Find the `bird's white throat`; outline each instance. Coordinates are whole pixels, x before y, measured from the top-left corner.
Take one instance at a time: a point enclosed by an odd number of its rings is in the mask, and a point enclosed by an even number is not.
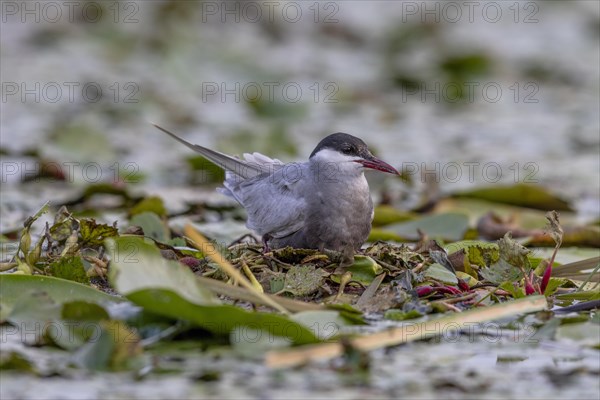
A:
[[[322,149],[313,156],[310,160],[311,163],[323,166],[327,166],[329,170],[337,172],[344,175],[358,175],[362,173],[364,168],[360,163],[356,162],[356,160],[360,160],[360,157],[348,155],[346,155],[337,151],[329,149]]]

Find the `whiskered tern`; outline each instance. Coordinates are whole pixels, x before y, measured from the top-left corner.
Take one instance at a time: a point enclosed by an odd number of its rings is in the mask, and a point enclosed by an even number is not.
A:
[[[374,214],[374,208],[364,170],[371,169],[398,175],[398,171],[387,163],[375,157],[361,139],[345,133],[334,133],[321,140],[311,154],[307,162],[295,163],[284,163],[258,153],[246,154],[240,159],[186,141],[162,127],[155,125],[160,130],[200,154],[226,171],[226,178],[220,192],[235,199],[247,212],[247,227],[261,236],[266,249],[290,246],[296,248],[318,249],[322,251],[326,249],[341,252],[343,256],[342,265],[351,265],[355,251],[359,250],[369,235]]]

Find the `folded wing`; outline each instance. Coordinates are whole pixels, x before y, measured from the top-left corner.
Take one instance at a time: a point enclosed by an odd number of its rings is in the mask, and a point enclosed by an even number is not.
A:
[[[275,238],[281,238],[289,235],[303,228],[306,211],[306,205],[303,188],[306,181],[299,178],[305,173],[307,168],[306,164],[272,164],[273,170],[249,179],[242,179],[229,172],[224,183],[225,188],[219,191],[235,198],[246,210],[248,215],[247,226],[262,236],[267,234]]]

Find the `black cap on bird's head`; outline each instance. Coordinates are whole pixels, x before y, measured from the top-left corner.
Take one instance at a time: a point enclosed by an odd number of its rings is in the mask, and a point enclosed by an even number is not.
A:
[[[353,161],[362,164],[364,167],[394,174],[400,174],[395,168],[372,155],[364,141],[356,137],[349,134],[339,132],[330,135],[321,140],[310,155],[311,158],[324,149],[328,149],[350,157],[355,157]]]

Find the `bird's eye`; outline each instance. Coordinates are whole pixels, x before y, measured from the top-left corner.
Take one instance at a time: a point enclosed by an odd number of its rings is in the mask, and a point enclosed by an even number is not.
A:
[[[344,154],[352,154],[353,152],[353,148],[350,146],[345,146],[342,150]]]

